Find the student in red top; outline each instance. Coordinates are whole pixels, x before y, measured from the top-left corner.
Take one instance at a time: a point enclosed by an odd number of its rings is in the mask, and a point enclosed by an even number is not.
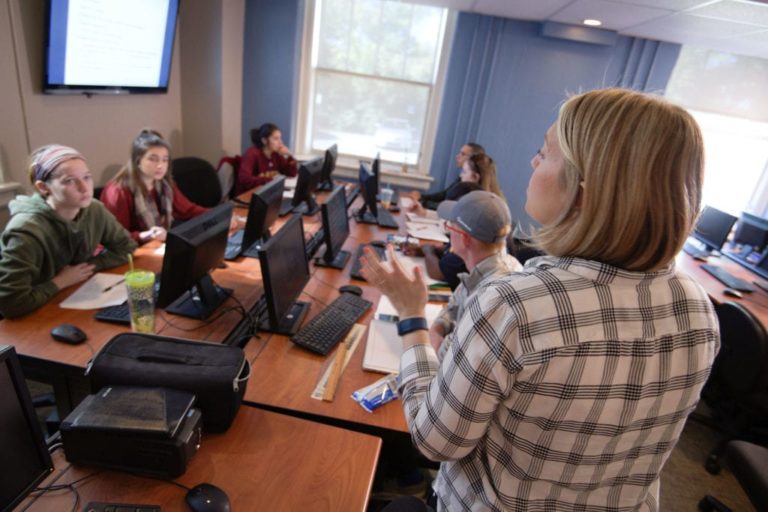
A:
[[[133,141],[130,160],[104,188],[100,198],[104,204],[130,233],[132,238],[142,244],[155,239],[165,241],[167,231],[175,220],[188,220],[209,210],[194,203],[184,196],[174,183],[169,172],[170,162],[170,146],[156,130],[143,129]]]
[[[275,124],[266,123],[257,129],[252,129],[250,133],[253,144],[243,155],[239,166],[235,193],[239,194],[268,182],[279,173],[291,177],[296,176],[298,171],[297,162],[291,155],[288,149],[283,143],[281,131]]]

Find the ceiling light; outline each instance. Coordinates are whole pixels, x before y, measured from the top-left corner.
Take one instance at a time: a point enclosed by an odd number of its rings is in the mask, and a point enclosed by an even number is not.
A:
[[[582,24],[589,26],[600,26],[602,25],[602,21],[595,19],[584,19]]]

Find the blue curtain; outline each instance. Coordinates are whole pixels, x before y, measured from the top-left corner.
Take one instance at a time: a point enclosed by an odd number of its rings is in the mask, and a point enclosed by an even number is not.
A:
[[[530,175],[530,159],[541,144],[545,131],[556,118],[559,105],[570,94],[601,87],[618,86],[663,93],[679,53],[679,45],[619,36],[614,45],[598,45],[540,36],[540,24],[462,12],[458,18],[441,107],[434,151],[430,172],[434,179],[432,190],[439,190],[455,179],[458,173],[453,158],[463,143],[470,141],[481,143],[496,161],[500,183],[515,218],[524,223],[531,222],[524,212],[525,193]]]

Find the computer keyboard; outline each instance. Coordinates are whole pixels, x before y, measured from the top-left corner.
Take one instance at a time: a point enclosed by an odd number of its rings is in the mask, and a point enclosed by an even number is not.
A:
[[[345,192],[346,194],[346,205],[348,209],[357,197],[359,193],[359,185],[352,185],[347,187]]]
[[[708,272],[728,287],[737,290],[750,292],[755,291],[755,288],[748,282],[731,274],[721,267],[708,264],[702,264],[701,268]]]
[[[280,205],[279,214],[280,217],[287,215],[293,211],[292,198],[283,198]]]
[[[378,208],[377,215],[377,224],[382,227],[389,228],[398,229],[399,225],[398,224],[390,212],[382,208]]]
[[[362,256],[364,247],[369,246],[376,252],[380,260],[385,259],[385,249],[379,246],[367,244],[360,244],[357,249],[356,253],[353,257],[351,270],[350,275],[352,278],[365,281],[365,279],[361,273],[361,266],[360,259]]]
[[[242,255],[242,256],[254,258],[258,258],[258,251],[261,246],[261,240],[257,241],[249,247],[245,249],[242,248],[242,242],[244,234],[244,230],[239,230],[235,232],[228,238],[224,256],[224,259],[228,261],[233,260]]]
[[[125,325],[130,325],[130,315],[128,302],[126,301],[122,303],[114,306],[109,306],[99,309],[95,315],[95,319],[106,322],[115,323]]]
[[[350,293],[343,293],[329,304],[316,316],[309,321],[304,327],[291,337],[292,341],[303,348],[325,356],[337,343],[341,341],[351,329],[359,318],[372,306],[371,302],[357,295]]]
[[[706,259],[711,254],[710,251],[704,250],[697,247],[689,242],[686,242],[684,245],[683,250],[688,254],[694,258],[701,259]]]

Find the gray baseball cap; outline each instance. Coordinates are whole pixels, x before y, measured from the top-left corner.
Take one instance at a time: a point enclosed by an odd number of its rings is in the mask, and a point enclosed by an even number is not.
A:
[[[505,238],[510,230],[504,228],[511,225],[511,214],[505,201],[495,194],[487,191],[477,190],[464,195],[457,201],[444,201],[439,204],[437,211],[438,216],[454,224],[478,240],[488,243],[493,243]]]

